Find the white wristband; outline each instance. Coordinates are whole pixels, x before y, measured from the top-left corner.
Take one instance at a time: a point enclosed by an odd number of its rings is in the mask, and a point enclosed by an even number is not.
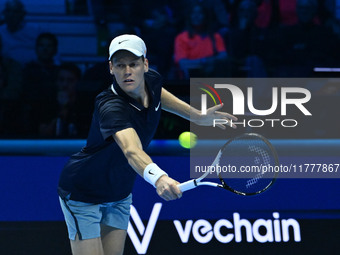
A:
[[[164,175],[168,176],[168,174],[157,166],[155,163],[151,163],[145,167],[143,174],[144,179],[148,182],[155,187],[156,187],[155,184],[160,177]]]

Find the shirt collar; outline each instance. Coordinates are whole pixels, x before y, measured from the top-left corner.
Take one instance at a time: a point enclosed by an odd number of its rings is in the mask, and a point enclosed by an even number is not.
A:
[[[122,97],[127,100],[129,104],[138,110],[141,111],[146,108],[141,104],[134,99],[126,94],[115,81],[114,81],[112,85],[111,84],[111,89],[113,93]],[[151,100],[150,99],[149,107],[151,106],[151,102],[153,101],[154,92],[152,91],[148,85],[148,84],[145,80],[145,83],[149,92],[149,96]]]

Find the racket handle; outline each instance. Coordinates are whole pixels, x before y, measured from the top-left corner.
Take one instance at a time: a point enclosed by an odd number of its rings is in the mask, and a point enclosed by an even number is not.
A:
[[[193,189],[198,186],[195,184],[195,180],[190,180],[188,181],[187,181],[178,185],[178,186],[182,193],[183,192]]]

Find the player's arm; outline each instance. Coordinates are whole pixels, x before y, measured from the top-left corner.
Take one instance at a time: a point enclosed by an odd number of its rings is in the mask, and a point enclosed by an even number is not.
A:
[[[204,126],[211,126],[213,122],[213,119],[223,119],[236,121],[237,119],[236,117],[228,113],[219,111],[223,105],[217,105],[208,109],[206,115],[202,115],[200,111],[191,106],[182,100],[181,100],[162,87],[161,101],[162,105],[162,109],[175,114],[183,118],[191,121],[199,125]],[[217,125],[221,128],[224,129],[227,128],[223,125]],[[236,125],[233,124],[232,127],[236,129]]]
[[[179,198],[182,194],[177,186],[178,182],[169,177],[166,173],[157,166],[143,149],[141,142],[136,131],[132,128],[128,128],[117,132],[113,137],[116,142],[119,146],[127,159],[131,167],[141,176],[147,181],[155,187],[159,196],[166,200],[171,200]]]

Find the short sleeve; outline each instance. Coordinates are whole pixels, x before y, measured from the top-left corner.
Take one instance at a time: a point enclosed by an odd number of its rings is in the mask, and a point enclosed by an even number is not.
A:
[[[128,107],[129,108],[128,104],[119,98],[114,98],[102,104],[98,104],[98,109],[99,121],[100,131],[105,141],[106,140],[111,139],[112,136],[117,132],[124,129],[132,127],[129,111]]]

